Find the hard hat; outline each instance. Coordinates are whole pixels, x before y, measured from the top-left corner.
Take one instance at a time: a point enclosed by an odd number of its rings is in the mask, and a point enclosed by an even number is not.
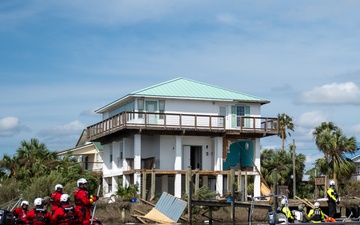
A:
[[[331,180],[329,184],[331,185],[329,186],[335,186],[335,181],[333,180]]]
[[[67,194],[62,194],[60,198],[60,201],[63,202],[68,202],[70,200],[70,196]]]
[[[43,199],[41,198],[36,198],[34,201],[34,205],[36,206],[40,206],[43,205]]]
[[[27,205],[28,207],[29,203],[28,201],[22,201],[21,204],[21,206],[26,205]]]
[[[287,201],[284,197],[281,201],[282,206],[283,205],[286,205],[287,203]]]
[[[78,188],[81,184],[86,184],[87,182],[88,181],[84,178],[80,178],[77,182],[77,184]]]
[[[319,202],[315,202],[314,205],[315,208],[319,208],[320,207],[320,203]]]
[[[60,184],[56,184],[55,187],[55,191],[59,188],[63,189],[63,185]]]

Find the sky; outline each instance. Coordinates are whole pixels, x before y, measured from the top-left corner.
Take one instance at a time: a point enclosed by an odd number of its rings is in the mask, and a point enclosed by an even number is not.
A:
[[[82,131],[88,126],[101,121],[101,116],[94,111],[131,92],[173,79],[183,77],[267,99],[271,102],[262,106],[262,117],[276,117],[278,113],[285,113],[293,118],[295,129],[285,143],[287,148],[295,140],[297,153],[305,154],[307,169],[323,154],[317,150],[312,133],[315,127],[324,122],[331,122],[340,127],[347,137],[354,136],[360,140],[360,45],[360,0],[306,0],[300,1],[216,0],[127,0],[109,0],[105,1],[83,0],[66,0],[58,1],[36,0],[29,1],[11,0],[1,0],[0,8],[0,157],[4,154],[13,155],[24,140],[35,138],[46,145],[50,151],[75,147]],[[261,139],[261,148],[281,149],[281,139],[276,136]]]

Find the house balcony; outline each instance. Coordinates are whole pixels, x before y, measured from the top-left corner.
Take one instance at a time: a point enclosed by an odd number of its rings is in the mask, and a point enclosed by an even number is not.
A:
[[[88,127],[87,128],[88,141],[103,141],[110,140],[114,136],[121,134],[127,135],[137,133],[147,133],[165,135],[183,135],[206,136],[226,136],[232,138],[259,138],[267,136],[276,135],[279,133],[278,118],[262,117],[257,117],[243,116],[239,118],[239,127],[235,128],[227,127],[225,116],[198,114],[156,113],[152,112],[123,112]]]

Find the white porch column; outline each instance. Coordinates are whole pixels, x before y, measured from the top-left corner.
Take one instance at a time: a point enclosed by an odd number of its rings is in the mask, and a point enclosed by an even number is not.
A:
[[[139,192],[138,194],[142,193],[141,192],[141,176],[140,172],[139,172],[141,168],[141,134],[135,134],[134,137],[134,169],[138,171],[134,173],[134,184],[138,184]]]
[[[130,184],[130,179],[129,175],[123,175],[123,187],[128,187]]]
[[[123,162],[122,166],[123,164],[122,170],[125,171],[123,170],[128,170],[129,168],[129,166],[127,160],[126,161],[128,149],[126,147],[129,140],[128,138],[123,138]]]
[[[223,151],[222,153],[223,146],[223,142],[222,137],[218,137],[214,138],[214,155],[215,159],[214,162],[215,162],[214,166],[214,170],[217,171],[221,171],[223,168]],[[223,196],[223,176],[222,174],[218,174],[216,178],[216,192],[221,196]]]
[[[254,149],[254,161],[255,165],[258,169],[260,171],[261,167],[260,169],[261,164],[260,159],[260,140],[258,137],[256,140],[255,138]],[[254,196],[260,196],[261,194],[261,188],[260,190],[261,183],[261,179],[260,175],[256,175],[254,181]]]
[[[176,136],[175,139],[175,157],[174,170],[182,170],[182,137],[180,136]],[[182,188],[181,179],[181,174],[176,174],[175,177],[174,192],[174,196],[180,198],[181,198],[182,193],[181,186]]]

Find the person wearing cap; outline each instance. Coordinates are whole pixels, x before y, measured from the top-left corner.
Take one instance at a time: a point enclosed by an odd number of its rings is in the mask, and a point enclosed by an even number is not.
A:
[[[334,218],[335,218],[336,210],[336,204],[337,204],[341,203],[339,201],[337,190],[336,192],[335,181],[333,180],[331,180],[329,184],[329,188],[328,188],[326,193],[327,193],[329,214],[329,217]]]
[[[60,208],[61,203],[60,202],[60,198],[63,193],[63,185],[59,184],[56,184],[55,186],[55,190],[52,194],[50,198],[50,202],[52,206],[51,209],[52,213],[52,215],[59,206]]]
[[[287,199],[283,198],[281,201],[281,212],[286,216],[289,223],[293,223],[294,222],[294,218],[291,210],[289,209]]]
[[[61,199],[60,197],[61,206],[58,208],[56,210],[53,214],[52,219],[54,225],[73,225],[82,224],[83,222],[83,216],[81,211],[70,204],[70,196],[67,194],[62,194]]]
[[[34,204],[35,208],[34,209],[27,212],[26,216],[27,224],[32,225],[48,225],[52,224],[51,217],[51,213],[45,209],[43,203],[43,199],[41,198],[37,198],[34,200]]]
[[[307,216],[308,216],[308,217],[312,223],[317,223],[324,222],[325,218],[325,215],[320,208],[320,204],[319,202],[315,202],[314,204],[314,208],[310,210]]]
[[[25,200],[21,202],[20,207],[17,207],[13,209],[13,214],[15,219],[15,223],[18,224],[25,224],[26,222],[26,215],[28,211],[29,202]]]
[[[87,189],[87,180],[84,178],[80,178],[77,182],[78,189],[74,191],[74,199],[76,208],[80,210],[82,212],[83,216],[83,223],[84,225],[88,225],[90,224],[91,216],[90,210],[91,210],[92,203],[98,200],[98,196],[93,196],[95,197],[90,196],[90,195]]]

